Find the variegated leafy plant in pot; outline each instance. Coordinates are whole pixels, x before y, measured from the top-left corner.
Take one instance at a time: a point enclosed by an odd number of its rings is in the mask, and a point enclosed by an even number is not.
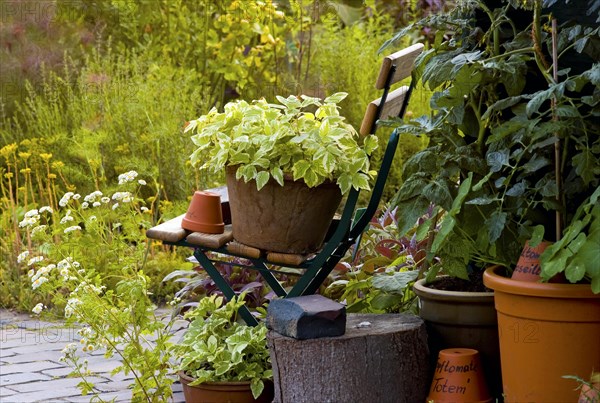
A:
[[[246,245],[270,251],[290,253],[309,253],[319,248],[343,195],[353,188],[368,189],[370,176],[369,155],[377,146],[377,138],[371,135],[361,139],[353,127],[340,115],[338,103],[346,97],[346,93],[336,93],[322,100],[306,96],[277,97],[279,104],[272,104],[262,99],[251,102],[236,100],[225,105],[223,113],[214,109],[199,118],[188,123],[184,131],[193,131],[192,140],[197,147],[191,156],[192,164],[200,169],[219,173],[226,170],[234,238]]]

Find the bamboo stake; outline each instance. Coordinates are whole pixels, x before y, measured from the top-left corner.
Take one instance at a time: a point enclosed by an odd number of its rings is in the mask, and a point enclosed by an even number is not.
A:
[[[556,141],[554,145],[555,163],[555,174],[557,189],[556,201],[562,206],[562,186],[561,163],[560,137],[558,133],[555,133]],[[552,20],[552,57],[553,77],[556,84],[558,81],[558,68],[557,33],[557,21],[554,17]],[[556,240],[561,239],[562,229],[562,218],[561,211],[557,209],[555,218]],[[556,98],[554,97],[552,101],[553,116],[553,120],[557,120],[558,118],[556,114]]]

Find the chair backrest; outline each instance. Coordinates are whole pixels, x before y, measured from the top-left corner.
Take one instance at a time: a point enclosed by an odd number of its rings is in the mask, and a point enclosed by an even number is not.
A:
[[[375,86],[376,88],[384,91],[381,97],[371,102],[367,107],[360,129],[360,134],[365,135],[375,133],[377,120],[392,117],[402,117],[410,96],[411,86],[402,86],[390,92],[392,85],[411,76],[415,60],[420,54],[424,48],[424,44],[415,44],[384,58]]]
[[[411,80],[408,86],[405,85],[391,91],[391,86],[411,76],[415,60],[421,54],[424,44],[415,44],[384,58],[376,84],[376,89],[382,89],[383,93],[381,97],[373,101],[368,105],[359,131],[363,135],[375,133],[378,120],[396,116],[402,118],[406,110],[414,84]],[[395,129],[391,134],[385,151],[376,181],[367,207],[351,229],[350,237],[358,237],[366,227],[377,210],[392,163],[399,139],[399,132]]]

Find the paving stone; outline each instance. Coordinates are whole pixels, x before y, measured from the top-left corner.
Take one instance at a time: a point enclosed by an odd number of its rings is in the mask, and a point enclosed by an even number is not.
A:
[[[4,349],[1,343],[0,344],[0,358],[4,359],[3,360],[16,355],[16,353],[10,350],[4,350]]]
[[[305,296],[273,300],[269,305],[267,312],[266,323],[269,328],[285,336],[300,339],[310,339],[324,337],[334,337],[343,335],[345,332],[346,320],[346,311],[345,306],[339,303],[320,295],[309,295]]]
[[[0,387],[0,401],[2,402],[6,401],[3,399],[14,394],[18,393],[18,392],[7,387]]]
[[[49,376],[53,378],[62,377],[66,377],[70,375],[73,371],[73,370],[74,369],[69,366],[65,366],[63,365],[62,367],[40,371],[43,374]]]
[[[15,347],[10,349],[17,354],[25,354],[36,353],[46,351],[56,351],[60,352],[64,348],[65,344],[63,343],[39,343],[39,344],[23,346],[21,347]]]
[[[31,392],[15,394],[10,397],[10,403],[14,403],[51,402],[61,401],[57,399],[74,396],[81,396],[81,391],[75,387],[71,387],[58,389],[47,384],[46,390],[40,390]],[[90,396],[88,396],[86,401],[90,402]]]
[[[18,374],[0,375],[0,386],[14,385],[19,384],[38,381],[46,380],[50,380],[51,378],[45,375],[38,373],[16,373]]]
[[[61,367],[63,365],[61,364],[49,361],[41,361],[37,362],[30,362],[17,364],[13,364],[3,365],[0,370],[0,374],[4,376],[9,374],[20,373],[37,372],[46,369]]]
[[[61,378],[59,379],[54,379],[49,382],[44,381],[30,382],[11,386],[10,388],[24,393],[47,390],[52,389],[66,389],[75,387],[81,382],[81,378]],[[91,383],[94,384],[98,382],[104,382],[107,380],[103,378],[91,377],[86,379]],[[56,397],[60,395],[55,395],[51,397]],[[66,396],[71,396],[69,395],[63,395]]]
[[[60,358],[63,354],[59,351],[44,351],[42,352],[33,353],[25,354],[15,354],[11,356],[7,357],[2,357],[3,360],[10,364],[16,364],[32,362],[43,361],[53,361],[58,363]],[[62,363],[60,364],[63,366],[66,364]]]
[[[130,386],[134,383],[134,380],[113,381],[111,380],[110,382],[96,383],[95,386],[96,389],[102,392],[116,392],[124,390],[128,390]]]

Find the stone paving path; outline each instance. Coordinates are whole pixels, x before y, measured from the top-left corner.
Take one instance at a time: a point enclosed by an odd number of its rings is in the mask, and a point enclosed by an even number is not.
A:
[[[59,322],[46,322],[26,314],[19,314],[0,309],[0,403],[39,402],[89,402],[93,395],[82,396],[77,386],[81,378],[66,377],[72,369],[59,360],[62,355],[61,351],[69,342],[78,342],[80,338],[76,328],[70,328]],[[110,371],[119,365],[117,359],[104,359],[102,351],[96,351],[88,357],[88,368],[94,374],[89,380],[94,383],[100,398],[106,401],[127,402],[131,401],[131,392],[127,389],[132,379],[121,374],[111,375]],[[176,403],[185,402],[180,383],[174,383],[173,388],[173,401]]]

